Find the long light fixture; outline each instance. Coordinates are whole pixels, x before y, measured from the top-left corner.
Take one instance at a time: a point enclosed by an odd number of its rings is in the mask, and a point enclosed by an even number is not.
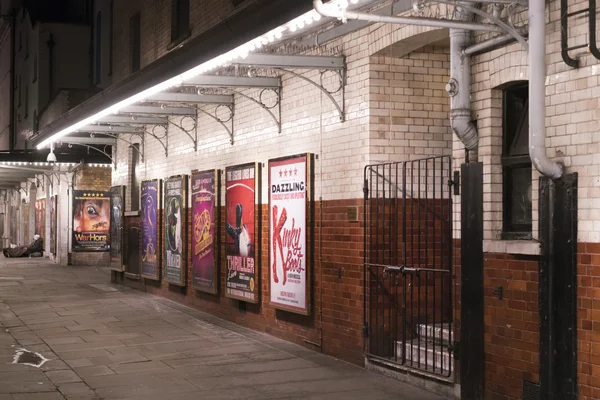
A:
[[[41,162],[19,161],[0,161],[0,167],[15,167],[22,166],[37,167],[60,166],[74,166],[79,163],[52,162]],[[88,163],[83,165],[91,167],[100,167],[105,168],[112,167],[112,164],[102,163]]]
[[[153,95],[173,87],[181,86],[184,81],[213,70],[240,58],[246,58],[250,52],[256,51],[283,38],[283,34],[287,32],[295,32],[308,26],[322,18],[314,9],[296,18],[230,51],[203,63],[179,75],[154,86],[113,105],[54,134],[37,145],[38,150],[63,137],[97,121],[106,116],[117,113],[123,108],[144,100]],[[349,0],[332,0],[325,6],[345,9],[349,7]],[[356,4],[360,0],[351,0],[352,4]]]

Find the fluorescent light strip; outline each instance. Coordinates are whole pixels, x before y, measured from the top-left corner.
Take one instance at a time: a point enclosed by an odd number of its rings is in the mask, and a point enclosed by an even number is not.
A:
[[[58,162],[54,163],[44,162],[15,161],[0,161],[0,166],[52,166],[56,165],[61,166],[74,166],[78,163],[70,163]],[[92,167],[112,167],[112,164],[102,163],[89,163],[84,165]]]
[[[282,38],[285,31],[295,32],[321,19],[321,15],[314,10],[312,10],[272,30],[267,33],[252,40],[232,50],[195,67],[177,76],[152,87],[111,106],[79,122],[78,122],[48,138],[36,146],[39,149],[43,148],[63,137],[78,130],[87,125],[93,124],[103,117],[116,113],[123,108],[144,100],[150,96],[176,86],[181,86],[185,80],[192,78],[210,71],[239,58],[246,58],[250,52],[258,50],[264,46]],[[333,0],[326,4],[327,7],[335,7],[345,9],[349,6],[348,0]],[[359,0],[352,0],[352,4],[356,4]]]

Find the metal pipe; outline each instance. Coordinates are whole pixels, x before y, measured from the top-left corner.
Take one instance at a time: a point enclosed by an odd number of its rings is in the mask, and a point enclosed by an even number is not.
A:
[[[551,160],[547,157],[545,145],[546,138],[545,131],[545,118],[546,114],[545,101],[545,85],[546,75],[545,52],[545,0],[530,0],[528,9],[529,31],[529,80],[529,152],[532,163],[541,174],[553,179],[559,179],[563,174],[563,167],[556,162]]]
[[[451,29],[458,29],[478,31],[486,31],[503,32],[502,28],[495,25],[489,24],[443,20],[432,18],[408,17],[397,17],[355,12],[342,9],[335,10],[323,4],[322,0],[313,0],[314,9],[321,15],[330,18],[337,18],[343,21],[352,20],[358,20],[382,23],[387,23],[446,28]]]
[[[497,36],[485,41],[475,44],[463,49],[462,54],[470,56],[493,50],[516,41],[516,40],[512,34],[506,34]],[[523,36],[527,38],[528,32],[526,28],[522,28],[517,31]]]
[[[462,50],[470,45],[471,39],[470,32],[462,29],[450,29],[450,80],[446,86],[446,89],[451,99],[450,112],[451,128],[463,144],[468,151],[469,161],[477,161],[478,137],[478,132],[471,118],[470,90],[471,86],[471,63],[469,55],[462,55]],[[464,21],[470,21],[473,16],[471,12],[457,6],[454,11],[454,19]]]

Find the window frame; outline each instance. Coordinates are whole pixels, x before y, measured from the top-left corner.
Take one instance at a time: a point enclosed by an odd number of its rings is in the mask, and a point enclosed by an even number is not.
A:
[[[515,115],[509,115],[509,103],[513,102],[518,91],[522,91],[528,88],[528,81],[518,81],[503,89],[502,110],[502,152],[501,156],[502,176],[502,239],[507,240],[532,240],[532,231],[533,211],[530,217],[530,222],[523,224],[515,224],[512,220],[513,215],[512,202],[514,193],[513,190],[512,173],[519,169],[528,169],[531,177],[532,165],[529,154],[510,154],[510,148],[520,137],[519,135],[527,134],[526,135],[528,145],[528,129],[523,132],[524,128],[529,126],[529,122],[527,117],[529,114],[529,103],[528,94],[526,95],[523,110],[519,119],[513,127],[514,133],[510,134],[509,130],[510,120],[515,120]]]
[[[131,73],[135,73],[141,69],[141,12],[137,12],[131,16],[129,22],[130,44],[130,65]]]
[[[190,0],[171,0],[171,29],[170,37],[171,41],[168,49],[170,49],[181,43],[191,36],[190,6]],[[187,18],[183,17],[187,16]]]

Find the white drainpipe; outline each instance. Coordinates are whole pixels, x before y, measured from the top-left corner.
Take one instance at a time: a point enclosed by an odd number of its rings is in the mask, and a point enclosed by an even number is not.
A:
[[[451,128],[464,145],[469,151],[469,161],[477,161],[478,137],[477,129],[471,119],[471,100],[470,96],[471,82],[471,61],[469,55],[463,55],[463,50],[471,44],[471,39],[470,32],[462,29],[450,29],[450,80],[446,86],[446,89],[451,99],[450,114]],[[454,19],[462,21],[470,21],[473,14],[457,7],[454,11]]]
[[[547,157],[545,143],[546,138],[545,131],[545,118],[546,114],[545,101],[545,85],[546,75],[545,52],[545,0],[530,0],[528,9],[529,27],[529,152],[532,163],[541,174],[553,179],[559,179],[563,174],[563,167],[556,162],[551,160]]]

